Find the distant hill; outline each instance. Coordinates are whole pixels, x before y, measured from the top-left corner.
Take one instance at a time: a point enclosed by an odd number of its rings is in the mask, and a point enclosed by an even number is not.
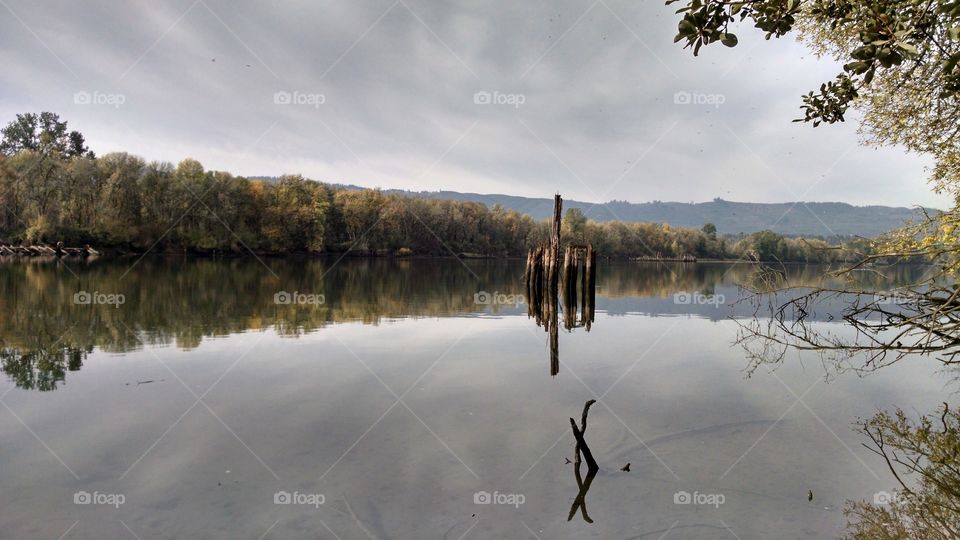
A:
[[[754,203],[726,201],[718,198],[704,203],[661,202],[635,203],[616,201],[600,204],[564,199],[564,209],[579,208],[591,219],[598,221],[621,220],[631,222],[646,222],[667,223],[672,226],[700,228],[706,223],[713,223],[721,234],[750,233],[768,229],[784,235],[830,237],[835,235],[846,236],[855,235],[872,237],[899,227],[905,222],[921,215],[920,210],[902,207],[872,206],[855,206],[841,202]],[[553,198],[531,198],[499,194],[464,193],[451,191],[417,192],[398,190],[384,190],[384,192],[416,197],[477,202],[492,206],[496,204],[531,216],[536,219],[549,218],[552,214]],[[337,184],[341,189],[366,189],[357,186]]]
[[[721,234],[750,233],[769,229],[780,234],[810,236],[857,235],[871,237],[892,230],[921,215],[919,209],[884,206],[857,206],[836,202],[780,203],[755,203],[735,202],[715,199],[704,203],[661,202],[635,203],[616,201],[600,204],[568,200],[563,201],[564,212],[570,208],[579,208],[591,219],[598,221],[609,221],[613,220],[664,223],[677,227],[702,227],[704,223],[713,223]],[[507,195],[487,195],[449,191],[413,193],[400,191],[410,196],[480,202],[490,206],[496,204],[541,219],[553,216],[553,199],[537,199]]]
[[[667,223],[673,226],[700,228],[706,223],[713,223],[721,234],[751,233],[767,229],[787,235],[820,236],[824,237],[856,235],[872,237],[899,227],[906,221],[922,215],[918,209],[881,206],[858,206],[837,202],[779,203],[758,203],[736,202],[717,199],[710,202],[698,203],[664,202],[634,203],[619,201],[597,204],[564,199],[564,209],[579,208],[591,219],[598,221],[620,220],[632,222],[646,222]],[[433,192],[407,192],[394,190],[409,196],[479,202],[491,206],[495,204],[541,219],[551,217],[553,210],[553,198],[530,198],[496,194],[490,195],[447,191]]]

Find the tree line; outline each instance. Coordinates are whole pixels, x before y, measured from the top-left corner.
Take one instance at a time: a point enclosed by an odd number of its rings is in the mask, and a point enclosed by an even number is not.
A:
[[[89,244],[123,251],[309,253],[351,252],[374,254],[441,256],[445,255],[520,256],[549,237],[549,223],[495,205],[447,200],[432,200],[370,190],[342,189],[291,174],[274,180],[251,179],[206,169],[195,159],[186,159],[175,165],[120,152],[96,156],[86,147],[82,134],[70,131],[55,113],[20,115],[4,129],[0,150],[0,208],[0,240],[9,243],[46,243]],[[720,237],[712,223],[698,229],[672,227],[667,224],[589,221],[579,209],[569,209],[564,218],[563,241],[593,244],[603,256],[615,258],[639,257],[741,259],[828,262],[849,258],[850,250],[834,249],[821,239],[786,238],[770,231],[735,237]]]

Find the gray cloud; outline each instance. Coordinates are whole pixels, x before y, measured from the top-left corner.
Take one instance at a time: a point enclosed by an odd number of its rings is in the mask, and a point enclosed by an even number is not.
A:
[[[458,6],[419,0],[359,2],[255,2],[216,0],[139,3],[108,2],[50,3],[9,0],[0,12],[0,56],[4,64],[0,115],[4,120],[27,110],[55,110],[86,134],[98,154],[122,149],[152,159],[175,161],[191,155],[209,167],[246,175],[300,173],[317,179],[386,187],[491,192],[544,196],[559,190],[570,198],[599,201],[612,199],[701,201],[717,197],[753,201],[840,200],[856,204],[947,205],[925,184],[924,159],[896,149],[871,150],[857,145],[856,123],[817,128],[789,122],[798,115],[799,95],[833,77],[839,66],[813,57],[800,45],[788,40],[766,42],[760,34],[743,28],[737,49],[709,47],[697,58],[673,43],[674,11],[658,2],[487,2]],[[275,105],[274,94],[282,91],[324,95],[322,105]],[[121,107],[75,104],[75,92],[124,95]],[[477,92],[522,96],[522,105],[474,103]],[[708,102],[722,96],[723,104],[675,104],[677,92]]]

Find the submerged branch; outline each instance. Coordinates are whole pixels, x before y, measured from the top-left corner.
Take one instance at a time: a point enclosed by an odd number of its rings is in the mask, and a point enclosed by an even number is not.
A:
[[[591,399],[586,402],[583,409],[580,428],[581,438],[585,435],[587,424],[587,418],[589,409],[597,400]],[[579,466],[581,462],[581,450],[580,439],[577,439],[575,454],[575,465]]]
[[[581,455],[587,463],[589,471],[597,471],[599,468],[584,438],[583,431],[585,433],[587,416],[589,408],[596,400],[590,400],[585,403],[582,415],[582,429],[578,427],[574,419],[570,418],[570,422],[576,442],[576,462],[575,466],[579,465]]]

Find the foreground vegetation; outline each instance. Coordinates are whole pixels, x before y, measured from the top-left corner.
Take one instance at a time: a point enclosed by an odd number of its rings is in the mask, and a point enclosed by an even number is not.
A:
[[[868,290],[854,284],[840,289],[814,288],[779,305],[771,304],[770,322],[748,326],[741,342],[759,345],[752,354],[778,362],[787,347],[818,351],[827,359],[850,366],[853,356],[865,359],[855,370],[872,370],[907,357],[934,355],[950,368],[960,365],[960,242],[960,49],[960,2],[953,0],[666,0],[666,5],[679,5],[676,41],[698,53],[702,47],[719,43],[732,48],[740,41],[733,32],[739,23],[750,23],[770,39],[798,31],[801,40],[817,54],[830,56],[843,65],[839,75],[802,97],[803,117],[796,120],[815,126],[844,121],[850,107],[859,112],[863,141],[869,145],[894,145],[932,158],[930,181],[935,191],[953,196],[952,208],[879,239],[872,258],[924,258],[935,263],[924,278],[891,291]],[[945,403],[943,410],[910,419],[901,412],[881,412],[860,426],[873,443],[870,447],[884,459],[900,487],[892,501],[850,502],[847,508],[849,518],[848,539],[960,538],[960,425],[956,411]],[[855,330],[850,340],[810,323],[806,316],[826,303],[839,299],[848,305],[841,319]]]

